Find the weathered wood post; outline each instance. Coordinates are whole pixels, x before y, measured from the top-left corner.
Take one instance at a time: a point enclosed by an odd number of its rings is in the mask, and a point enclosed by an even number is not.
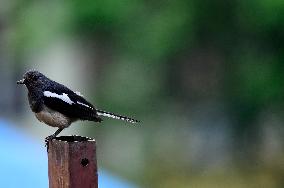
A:
[[[78,136],[63,136],[55,138],[48,143],[48,168],[49,184],[49,188],[98,188],[97,160],[96,159],[96,144],[95,140],[89,138]]]

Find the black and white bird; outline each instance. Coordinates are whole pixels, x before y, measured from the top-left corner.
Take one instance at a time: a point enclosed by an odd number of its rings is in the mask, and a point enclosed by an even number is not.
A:
[[[101,116],[118,119],[132,123],[136,123],[140,121],[128,117],[97,109],[89,102],[78,92],[74,92],[65,86],[54,81],[50,79],[41,73],[34,70],[30,70],[24,74],[22,80],[17,81],[17,84],[23,84],[27,87],[28,91],[28,99],[31,110],[35,113],[36,118],[41,122],[53,127],[58,127],[58,130],[53,134],[46,139],[49,140],[57,136],[63,129],[68,127],[74,122],[78,120],[85,120],[97,122],[102,122]]]

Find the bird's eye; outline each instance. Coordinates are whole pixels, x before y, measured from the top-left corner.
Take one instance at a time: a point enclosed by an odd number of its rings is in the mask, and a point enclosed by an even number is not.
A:
[[[39,79],[39,76],[37,75],[33,75],[32,78],[33,81],[35,81]]]

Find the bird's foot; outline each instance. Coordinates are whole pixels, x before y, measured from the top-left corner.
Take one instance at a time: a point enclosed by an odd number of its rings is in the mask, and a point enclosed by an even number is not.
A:
[[[48,150],[48,145],[49,141],[50,141],[57,136],[53,135],[51,135],[45,138],[45,147],[47,147],[47,152]]]

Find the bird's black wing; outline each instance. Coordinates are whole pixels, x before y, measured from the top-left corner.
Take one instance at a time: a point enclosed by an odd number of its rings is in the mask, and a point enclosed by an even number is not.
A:
[[[43,99],[44,103],[47,107],[51,109],[59,112],[65,115],[70,118],[85,120],[88,120],[100,122],[101,120],[96,111],[95,107],[81,96],[77,94],[63,85],[59,84],[55,82],[45,89],[43,95]]]

